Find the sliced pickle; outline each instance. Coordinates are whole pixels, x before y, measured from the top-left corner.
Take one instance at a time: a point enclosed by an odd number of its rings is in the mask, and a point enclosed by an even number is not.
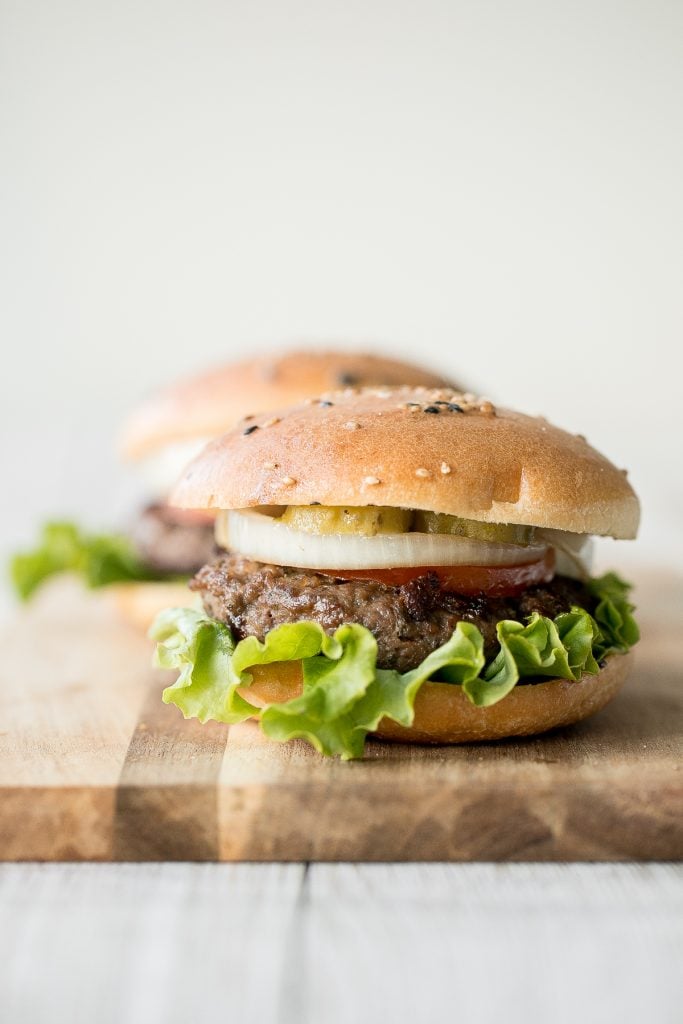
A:
[[[415,511],[413,529],[419,532],[434,534],[451,534],[482,541],[526,545],[533,541],[535,528],[527,525],[486,523],[462,518],[456,516],[425,511]]]
[[[288,506],[280,520],[292,529],[321,535],[330,534],[354,534],[366,536],[374,536],[378,534],[406,533],[410,530],[413,512],[409,510],[391,507],[371,506],[366,507]]]

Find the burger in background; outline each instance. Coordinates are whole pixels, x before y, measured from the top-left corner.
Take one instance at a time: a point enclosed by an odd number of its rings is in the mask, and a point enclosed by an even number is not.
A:
[[[241,423],[240,430],[248,437],[256,413],[268,413],[332,389],[397,384],[439,386],[448,383],[439,375],[409,363],[370,354],[314,350],[262,356],[214,369],[177,383],[151,396],[135,409],[123,427],[120,445],[123,458],[133,464],[146,482],[150,501],[132,523],[128,535],[87,533],[71,522],[47,523],[35,549],[15,555],[10,569],[17,594],[26,601],[47,578],[66,571],[76,573],[91,587],[107,586],[109,594],[125,617],[146,629],[159,609],[170,604],[186,604],[191,597],[183,583],[215,554],[213,510],[177,510],[167,503],[168,492],[185,465],[212,439]]]
[[[322,351],[298,351],[279,356],[266,356],[220,368],[181,382],[151,397],[133,412],[123,429],[121,444],[123,457],[138,466],[153,498],[132,528],[131,535],[137,554],[149,569],[175,575],[193,573],[205,563],[214,546],[213,510],[184,510],[172,507],[165,499],[186,464],[212,440],[238,425],[246,437],[255,429],[256,414],[273,412],[330,390],[371,386],[413,385],[440,386],[446,383],[443,377],[413,365],[375,355]]]
[[[614,575],[591,578],[591,535],[634,538],[639,523],[639,503],[624,474],[580,438],[547,423],[447,389],[404,387],[338,392],[274,416],[260,416],[209,445],[187,468],[171,497],[177,507],[215,513],[218,553],[190,582],[205,610],[170,609],[160,614],[153,628],[159,666],[179,669],[179,679],[163,693],[187,717],[233,723],[255,716],[271,739],[304,738],[324,754],[359,757],[368,733],[401,741],[460,742],[529,734],[576,722],[598,710],[617,693],[629,669],[628,651],[638,638],[626,585]]]

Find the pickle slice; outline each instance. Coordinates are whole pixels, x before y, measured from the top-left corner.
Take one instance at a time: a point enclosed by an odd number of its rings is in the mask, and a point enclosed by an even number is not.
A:
[[[409,510],[392,507],[370,506],[365,507],[341,506],[288,506],[280,520],[292,529],[321,535],[330,534],[355,534],[365,536],[374,536],[378,534],[406,533],[410,530],[413,512]]]
[[[414,515],[413,530],[420,532],[434,534],[450,534],[483,541],[527,545],[533,541],[535,527],[517,524],[506,524],[488,523],[462,518],[456,516],[425,511],[416,511]]]

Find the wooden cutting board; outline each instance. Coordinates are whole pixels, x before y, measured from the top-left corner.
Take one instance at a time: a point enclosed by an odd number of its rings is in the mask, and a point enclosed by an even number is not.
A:
[[[641,581],[638,596],[643,634],[633,675],[619,699],[589,722],[536,739],[446,748],[369,743],[364,762],[325,761],[300,741],[282,745],[267,742],[253,723],[232,727],[185,722],[175,708],[161,703],[160,692],[170,677],[150,669],[151,643],[118,620],[105,598],[83,593],[72,581],[55,581],[3,631],[0,676],[0,858],[8,860],[578,860],[671,859],[683,856],[683,676],[680,651],[683,620],[683,580],[655,574]]]

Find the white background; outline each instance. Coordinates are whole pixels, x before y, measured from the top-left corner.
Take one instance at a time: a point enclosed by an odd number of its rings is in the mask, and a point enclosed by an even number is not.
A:
[[[0,390],[3,498],[0,555],[29,540],[45,515],[70,514],[94,526],[119,525],[132,512],[135,483],[113,457],[113,438],[121,415],[146,391],[188,370],[285,342],[320,338],[396,352],[442,367],[491,396],[582,432],[630,473],[644,501],[642,543],[610,554],[612,561],[683,559],[678,525],[683,509],[680,467],[683,238],[683,3],[660,0],[608,2],[299,2],[0,0],[1,333],[3,356]]]

